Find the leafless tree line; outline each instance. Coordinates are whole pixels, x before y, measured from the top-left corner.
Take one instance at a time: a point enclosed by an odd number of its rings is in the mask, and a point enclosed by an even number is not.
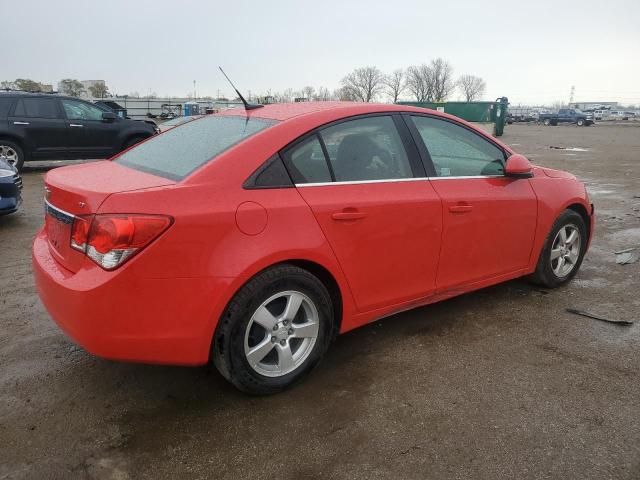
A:
[[[447,100],[457,88],[466,101],[478,100],[484,93],[486,88],[485,80],[473,75],[466,74],[454,79],[452,64],[441,58],[437,58],[428,63],[395,70],[387,75],[374,65],[357,68],[342,78],[340,87],[332,92],[323,86],[317,90],[309,85],[298,91],[288,89],[280,93],[275,93],[259,98],[277,102],[284,102],[306,100],[322,101],[333,100],[368,102],[387,99],[394,103],[402,97],[421,102],[441,102]]]

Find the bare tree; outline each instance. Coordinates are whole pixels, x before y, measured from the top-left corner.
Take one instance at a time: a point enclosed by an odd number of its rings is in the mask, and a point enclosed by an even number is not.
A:
[[[315,101],[327,101],[331,100],[331,94],[329,90],[325,87],[324,86],[320,86],[317,91],[317,92],[313,97]]]
[[[433,91],[432,72],[430,66],[426,64],[424,64],[417,66],[411,66],[407,69],[406,76],[406,88],[418,102],[428,102],[433,101]]]
[[[81,82],[75,79],[64,79],[60,82],[61,88],[63,93],[70,96],[78,97],[84,93],[85,89]]]
[[[315,92],[315,88],[311,86],[305,86],[302,90],[302,96],[306,98],[307,100],[311,100],[313,97]]]
[[[93,85],[89,87],[89,91],[94,98],[104,98],[109,94],[109,90],[104,81],[98,81]]]
[[[24,79],[20,78],[12,82],[14,87],[19,90],[27,91],[32,92],[37,92],[42,91],[42,83],[34,81],[30,79]]]
[[[470,74],[466,74],[459,77],[457,84],[459,88],[464,96],[466,101],[469,102],[473,101],[482,96],[486,88],[486,82],[479,77]]]
[[[455,83],[453,79],[453,69],[450,63],[440,57],[431,62],[430,66],[432,75],[433,97],[434,101],[439,102],[445,101],[455,88]]]
[[[384,88],[384,76],[380,70],[374,66],[368,66],[366,67],[358,68],[343,78],[341,82],[346,94],[358,101],[367,102],[372,102]]]
[[[0,89],[5,90],[11,90],[15,89],[15,83],[10,81],[1,81],[0,84]]]
[[[392,100],[392,103],[396,103],[399,97],[405,89],[405,82],[404,84],[405,75],[403,69],[398,69],[384,77],[384,83],[387,89],[387,93]]]

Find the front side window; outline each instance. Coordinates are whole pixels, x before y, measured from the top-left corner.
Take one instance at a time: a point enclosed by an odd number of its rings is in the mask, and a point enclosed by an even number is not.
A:
[[[18,117],[41,118],[54,119],[59,118],[58,109],[55,98],[23,98],[18,100],[14,112],[14,116]]]
[[[319,132],[325,144],[331,165],[335,175],[335,181],[361,181],[412,178],[413,174],[407,154],[393,120],[391,116],[377,116],[356,119],[343,122],[326,128]]]
[[[236,144],[277,123],[275,120],[234,116],[210,115],[196,121],[189,122],[178,128],[171,129],[160,135],[140,144],[117,157],[114,161],[125,166],[175,180],[181,180],[199,167],[212,160],[221,153]]]
[[[104,112],[100,109],[84,102],[72,100],[63,99],[62,102],[67,119],[72,120],[102,120],[102,114]]]
[[[438,177],[491,176],[504,174],[504,154],[501,149],[472,131],[452,122],[431,117],[421,116],[412,116],[413,121],[430,155]]]

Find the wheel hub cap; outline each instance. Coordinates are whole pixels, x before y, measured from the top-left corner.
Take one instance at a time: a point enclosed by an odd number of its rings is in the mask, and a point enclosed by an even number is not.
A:
[[[292,372],[302,365],[311,353],[317,339],[319,328],[319,318],[318,311],[312,300],[301,292],[293,291],[285,291],[273,295],[260,305],[253,314],[246,328],[244,343],[245,358],[253,370],[262,375],[270,377],[279,377]]]
[[[565,277],[573,271],[579,259],[581,246],[581,238],[579,229],[573,223],[562,227],[558,232],[552,245],[550,260],[552,270],[555,275],[560,278]]]

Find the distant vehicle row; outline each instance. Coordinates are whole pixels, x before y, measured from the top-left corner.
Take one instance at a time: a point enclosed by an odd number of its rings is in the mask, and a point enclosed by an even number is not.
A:
[[[107,158],[155,134],[158,130],[155,124],[122,118],[105,106],[97,105],[77,98],[47,94],[35,94],[9,91],[0,93],[0,151],[3,159],[21,171],[24,161],[37,160],[81,159],[96,159]]]

